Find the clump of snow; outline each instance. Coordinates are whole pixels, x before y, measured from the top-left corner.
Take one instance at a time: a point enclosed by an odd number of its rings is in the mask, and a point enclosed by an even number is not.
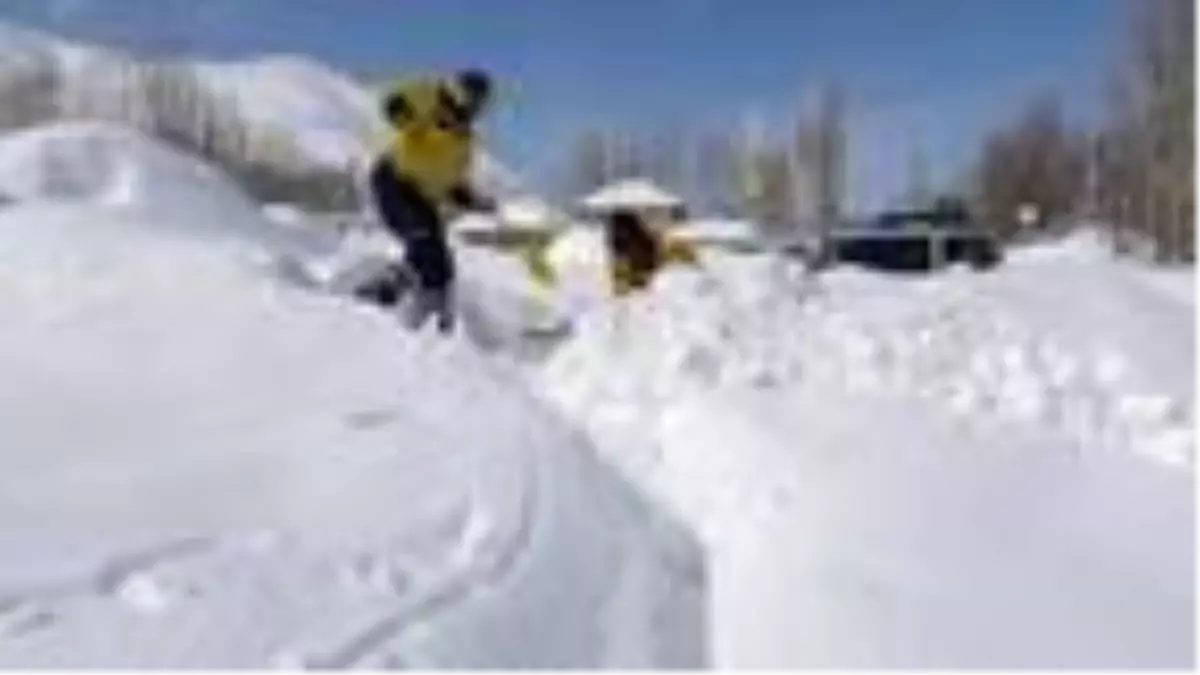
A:
[[[1005,255],[1007,264],[1035,263],[1044,263],[1052,261],[1094,261],[1113,257],[1111,238],[1096,227],[1079,227],[1056,239],[1048,239],[1011,246]]]
[[[0,658],[3,666],[252,667],[625,667],[698,666],[704,660],[704,563],[688,535],[637,497],[593,457],[587,444],[529,394],[515,369],[459,341],[401,332],[392,317],[361,305],[280,285],[226,252],[135,211],[41,203],[9,207],[0,214],[0,310],[6,322],[0,340]]]
[[[545,227],[550,225],[555,218],[555,214],[549,205],[542,200],[532,196],[524,195],[502,201],[499,207],[498,214],[499,220],[508,225],[522,227]]]
[[[679,235],[695,241],[709,243],[753,243],[762,239],[761,234],[751,221],[739,219],[723,219],[709,218],[707,219],[691,219],[679,224],[673,231]]]
[[[605,305],[610,295],[608,265],[608,251],[603,230],[597,226],[576,224],[558,233],[545,254],[546,260],[557,276],[555,293],[564,310],[572,316],[580,316]]]
[[[212,229],[224,228],[229,224],[256,220],[256,208],[228,178],[207,164],[174,151],[129,128],[98,122],[66,122],[47,125],[0,136],[0,192],[20,201],[45,201],[70,202],[92,206],[124,208],[166,216],[178,213],[177,221],[201,212],[210,220]]]

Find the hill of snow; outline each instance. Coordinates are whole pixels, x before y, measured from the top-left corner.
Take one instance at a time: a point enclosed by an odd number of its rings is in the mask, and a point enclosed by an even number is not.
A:
[[[121,207],[159,214],[206,214],[213,229],[224,228],[233,223],[257,223],[256,208],[228,178],[208,165],[175,152],[128,128],[101,122],[67,122],[42,126],[0,136],[0,194],[19,201],[48,200],[94,206]]]
[[[582,303],[573,338],[559,347],[537,375],[543,394],[589,430],[609,459],[698,530],[712,554],[714,664],[723,667],[1184,667],[1193,662],[1194,305],[1143,280],[1151,272],[1070,241],[983,276],[960,270],[918,279],[839,269],[815,278],[786,260],[708,255],[704,272],[680,270],[664,273],[651,294],[620,303]],[[576,265],[577,284],[594,278],[595,238],[580,232],[557,252]]]
[[[220,63],[197,63],[196,68],[203,80],[212,90],[233,100],[251,123],[283,129],[297,139],[301,147],[315,162],[337,166],[357,161],[375,138],[384,132],[375,97],[348,77],[314,60],[293,56],[275,56],[253,61]]]
[[[299,290],[264,274],[255,252],[276,243],[258,238],[194,236],[208,228],[238,235],[272,229],[249,214],[235,192],[200,168],[129,133],[91,124],[33,131],[0,141],[4,185],[25,201],[0,209],[0,315],[0,544],[0,667],[653,667],[702,665],[706,657],[704,560],[689,534],[637,495],[596,457],[588,442],[527,392],[525,380],[506,361],[485,357],[471,344],[400,332],[393,317],[343,300]]]
[[[316,165],[342,168],[350,164],[360,164],[378,147],[385,129],[379,116],[377,94],[345,73],[305,56],[271,55],[244,61],[191,61],[201,85],[231,104],[251,129],[269,129],[294,139],[301,153]],[[0,78],[48,64],[61,74],[60,101],[68,107],[113,115],[120,107],[119,99],[130,70],[144,61],[122,50],[74,43],[44,33],[0,22]],[[494,158],[482,153],[475,168],[477,180],[490,190],[511,194],[519,191],[519,179]]]

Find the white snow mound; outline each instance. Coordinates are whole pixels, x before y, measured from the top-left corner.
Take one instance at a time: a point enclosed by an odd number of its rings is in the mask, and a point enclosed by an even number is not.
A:
[[[687,536],[644,504],[592,457],[590,448],[537,403],[511,368],[457,342],[398,333],[394,319],[373,310],[287,288],[195,237],[169,235],[134,212],[61,204],[28,204],[0,211],[0,312],[6,319],[0,338],[0,647],[0,667],[655,667],[704,663],[703,561]]]
[[[375,99],[363,88],[344,75],[317,61],[299,56],[272,56],[253,61],[197,63],[197,72],[212,90],[235,101],[239,109],[254,124],[274,127],[290,134],[311,159],[320,164],[342,166],[358,159],[374,134],[382,131]]]
[[[255,207],[227,177],[203,162],[176,152],[129,128],[100,122],[72,122],[47,125],[0,136],[0,193],[19,201],[39,200],[78,203],[93,206],[128,208],[161,215],[179,214],[186,218],[202,212],[217,229],[227,222],[258,220]]]
[[[675,509],[705,539],[713,568],[713,659],[718,667],[1181,667],[1192,663],[1193,608],[1194,305],[1141,280],[1144,271],[1071,251],[1067,249],[981,275],[959,270],[917,279],[844,269],[815,276],[787,258],[706,255],[704,270],[674,269],[661,274],[648,293],[613,303],[595,303],[574,320],[574,337],[555,350],[539,372],[544,394],[591,433],[606,456],[649,493]],[[576,261],[595,251],[578,239],[562,249]]]

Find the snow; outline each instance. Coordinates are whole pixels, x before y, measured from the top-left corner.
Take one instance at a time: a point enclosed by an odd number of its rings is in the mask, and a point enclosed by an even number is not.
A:
[[[215,91],[229,97],[252,123],[282,131],[297,141],[307,158],[318,164],[339,168],[351,166],[363,172],[387,137],[387,129],[381,115],[379,94],[351,77],[319,61],[301,55],[274,55],[245,61],[199,62],[195,66],[205,82]],[[520,191],[520,179],[488,153],[479,153],[472,166],[473,179],[482,191],[499,195],[509,195]]]
[[[499,204],[498,217],[499,222],[519,227],[548,227],[557,217],[552,208],[544,201],[534,196],[524,195],[504,200]]]
[[[736,243],[752,243],[758,241],[762,238],[758,233],[754,225],[750,221],[737,219],[709,219],[690,219],[675,227],[674,231],[687,238],[703,242]]]
[[[31,128],[0,137],[0,193],[19,201],[50,199],[92,206],[122,207],[165,216],[178,212],[207,214],[210,228],[238,222],[254,222],[256,208],[227,177],[202,162],[173,151],[126,127],[100,122],[62,122]]]
[[[243,60],[189,61],[203,85],[226,100],[244,118],[253,134],[267,130],[293,138],[306,159],[314,164],[339,169],[365,166],[371,154],[381,146],[386,131],[379,113],[378,94],[349,75],[304,55],[278,54]],[[123,104],[121,93],[129,84],[130,72],[143,62],[139,57],[119,49],[72,42],[46,33],[0,21],[0,77],[48,64],[60,66],[63,82],[61,96],[68,108],[87,111],[88,116],[119,118]],[[473,166],[474,178],[484,190],[505,195],[519,192],[522,180],[495,158],[483,152]]]
[[[553,299],[567,316],[580,317],[605,304],[611,295],[609,288],[608,256],[604,233],[601,228],[576,224],[565,229],[557,235],[545,253],[546,261],[555,272],[557,280]]]
[[[931,415],[910,399],[797,393],[787,398],[754,394],[698,400],[676,410],[664,421],[664,453],[690,509],[707,509],[713,551],[714,661],[741,667],[1003,668],[1044,667],[1180,667],[1192,661],[1192,495],[1190,477],[1115,455],[1082,463],[1016,428],[982,431]]]
[[[536,375],[544,396],[586,427],[609,460],[698,531],[711,554],[713,604],[713,660],[717,667],[1180,667],[1192,664],[1194,403],[1192,306],[1153,292],[1136,278],[1143,272],[1066,245],[982,276],[960,270],[916,280],[838,269],[817,278],[783,258],[707,256],[707,269],[667,271],[650,294],[614,305],[596,302],[575,318],[574,338],[557,349]],[[575,261],[587,257],[582,235],[569,247]]]
[[[297,140],[308,156],[318,163],[341,166],[357,160],[372,136],[383,133],[375,99],[364,88],[340,73],[317,61],[297,56],[280,55],[249,61],[220,63],[214,62],[197,64],[198,73],[213,90],[231,98],[254,123],[281,129]]]
[[[583,206],[594,211],[628,208],[672,208],[683,204],[681,199],[649,181],[642,179],[625,179],[603,187],[583,200]]]
[[[787,258],[706,253],[704,270],[669,269],[645,297],[610,299],[601,230],[574,226],[557,237],[548,255],[561,280],[550,294],[532,288],[519,258],[483,249],[460,247],[462,338],[398,332],[394,318],[341,297],[354,281],[396,256],[395,245],[377,232],[350,230],[279,204],[260,210],[212,170],[121,128],[73,122],[0,137],[0,191],[19,201],[0,210],[0,550],[0,667],[876,667],[1185,667],[1194,665],[1194,271],[1114,261],[1096,231],[1013,250],[1003,266],[984,275],[957,268],[923,278],[883,276],[847,268],[816,275]],[[361,162],[373,143],[374,97],[342,75],[304,57],[200,65],[205,78],[261,123],[291,132],[319,163]],[[125,57],[0,25],[0,69],[56,57],[100,91]],[[612,189],[603,204],[675,206],[675,198],[637,180]],[[571,333],[535,344],[527,329],[554,325],[571,316]],[[485,156],[481,172],[512,193],[513,177]],[[694,230],[722,234],[734,224],[697,222]]]
[[[143,174],[170,182],[138,195],[160,197],[173,190],[180,208],[157,210],[111,198],[111,186],[86,182],[77,191],[29,190],[23,203],[0,210],[0,312],[6,317],[0,347],[0,667],[651,667],[700,665],[704,660],[705,563],[690,534],[639,495],[597,459],[588,441],[530,394],[525,380],[507,359],[487,356],[470,343],[398,332],[394,316],[283,282],[263,266],[262,238],[198,236],[227,215],[224,189],[183,174],[157,172],[162,156],[139,150]],[[257,215],[220,225],[231,234],[269,230],[273,226]],[[45,153],[27,152],[32,172]]]
[[[6,74],[37,66],[55,57],[57,48],[51,39],[35,31],[11,24],[0,22],[0,44],[4,45],[0,52],[0,72]]]

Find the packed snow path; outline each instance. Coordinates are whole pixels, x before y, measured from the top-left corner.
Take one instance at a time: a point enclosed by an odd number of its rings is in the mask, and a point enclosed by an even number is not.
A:
[[[272,282],[243,236],[250,222],[221,223],[194,212],[163,223],[154,209],[39,205],[10,207],[0,214],[0,312],[6,319],[0,349],[0,666],[421,667],[698,666],[705,662],[704,560],[687,532],[660,515],[594,457],[588,444],[525,392],[526,382],[503,359],[488,359],[458,342],[397,333],[393,319],[342,299],[303,292]]]

